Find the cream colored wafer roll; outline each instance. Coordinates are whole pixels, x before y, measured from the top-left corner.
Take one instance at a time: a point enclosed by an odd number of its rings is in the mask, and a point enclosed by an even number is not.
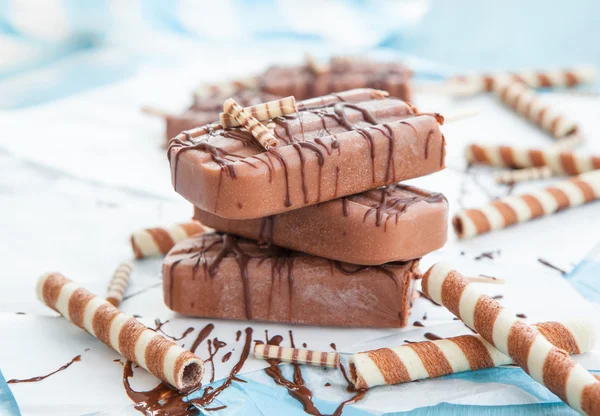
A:
[[[494,84],[494,91],[499,98],[518,113],[524,116],[556,138],[562,138],[577,133],[578,129],[577,124],[563,115],[557,112],[550,106],[544,103],[535,91],[521,82],[512,82],[499,81]]]
[[[498,167],[521,168],[548,166],[554,173],[558,174],[575,175],[594,170],[600,169],[600,156],[578,153],[566,150],[562,151],[554,148],[548,149],[535,149],[498,145],[489,145],[469,144],[465,150],[465,157],[470,164],[483,164]]]
[[[229,98],[224,102],[223,107],[224,112],[228,114],[252,134],[255,139],[259,142],[264,149],[268,150],[272,147],[276,147],[279,143],[272,132],[252,115],[231,98]]]
[[[511,170],[506,170],[494,174],[495,182],[501,184],[513,184],[523,182],[546,179],[553,177],[554,173],[549,166],[541,166],[539,167],[535,167]]]
[[[337,93],[325,95],[320,97],[312,98],[301,101],[296,105],[301,110],[319,107],[323,107],[341,102],[354,101],[365,101],[375,99],[383,99],[389,96],[389,92],[382,90],[367,88],[361,88],[357,89],[349,90]]]
[[[151,256],[164,255],[177,243],[192,235],[202,232],[206,229],[197,221],[186,223],[176,224],[169,227],[165,227],[149,228],[136,231],[130,236],[130,241],[136,258],[139,259]]]
[[[244,108],[244,110],[252,115],[259,121],[265,121],[273,118],[295,113],[297,112],[295,97],[291,96],[284,98]],[[225,128],[237,127],[241,124],[230,115],[232,114],[224,113],[220,113],[219,116],[221,125]]]
[[[536,218],[552,214],[560,210],[581,205],[600,198],[600,170],[595,170],[558,183],[552,186],[534,192],[518,195],[513,195],[495,200],[488,204],[476,209],[468,209],[458,212],[454,217],[452,223],[457,236],[464,239]]]
[[[562,68],[546,70],[537,70],[507,71],[492,73],[478,73],[454,76],[448,79],[445,84],[458,95],[469,95],[476,94],[487,91],[492,91],[498,82],[517,81],[521,82],[534,89],[541,88],[574,87],[583,84],[590,84],[595,82],[597,74],[596,68],[589,65],[581,65],[570,68]]]
[[[484,294],[473,284],[464,279],[461,274],[444,264],[438,263],[431,267],[423,277],[422,290],[426,296],[449,309],[452,313],[499,351],[509,356],[515,364],[521,367],[535,380],[545,386],[575,410],[581,413],[591,415],[600,415],[600,380],[569,357],[566,351],[553,345],[537,331],[517,318],[515,313],[503,307],[495,300]]]
[[[200,387],[204,369],[203,361],[190,352],[178,346],[139,322],[133,317],[124,314],[106,300],[87,291],[59,273],[54,272],[45,274],[39,278],[36,288],[38,299],[80,328],[84,330],[118,352],[124,357],[142,367],[160,379],[181,391],[188,392]]]
[[[403,383],[421,379],[433,378],[455,373],[512,364],[512,359],[500,352],[479,335],[464,335],[445,339],[413,343],[393,348],[385,348],[353,354],[349,359],[349,370],[351,380],[357,389],[371,388],[376,386]],[[570,354],[578,354],[590,351],[594,346],[594,327],[591,322],[583,321],[564,322],[546,322],[531,326],[553,345],[566,351]]]
[[[195,90],[194,95],[199,99],[204,99],[206,98],[223,96],[225,97],[234,95],[243,91],[250,90],[258,90],[258,85],[259,81],[257,76],[215,84],[205,84],[201,85]]]
[[[123,299],[126,288],[127,288],[133,267],[133,263],[128,260],[123,262],[117,267],[109,284],[106,300],[116,307],[118,307]]]
[[[340,364],[340,355],[336,352],[323,352],[287,347],[282,347],[274,345],[256,344],[254,348],[254,357],[258,359],[276,359],[284,362],[334,368],[338,368]]]

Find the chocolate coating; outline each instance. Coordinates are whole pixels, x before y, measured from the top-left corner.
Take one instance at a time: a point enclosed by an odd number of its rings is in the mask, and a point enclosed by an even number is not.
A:
[[[225,219],[196,208],[195,219],[208,226],[217,230],[288,248],[331,259],[355,264],[376,265],[394,261],[403,261],[418,258],[443,246],[447,238],[447,226],[448,204],[443,195],[429,192],[410,186],[396,184],[284,213],[259,219],[241,220]]]
[[[275,149],[264,151],[247,131],[239,128],[227,129],[204,129],[205,134],[194,138],[188,133],[183,133],[171,141],[168,152],[171,165],[173,183],[176,191],[199,208],[224,218],[241,219],[257,218],[296,209],[439,171],[444,167],[445,141],[441,133],[437,115],[421,114],[409,104],[397,99],[385,98],[354,102],[345,101],[301,110],[297,114],[273,119],[262,124],[274,123],[274,136],[282,143]]]
[[[330,326],[379,327],[404,327],[407,323],[413,279],[417,273],[418,260],[367,267],[338,262],[291,251],[274,246],[264,247],[254,242],[226,234],[210,233],[193,236],[175,246],[166,257],[163,266],[163,286],[166,305],[173,310],[186,315],[227,319],[268,321]]]

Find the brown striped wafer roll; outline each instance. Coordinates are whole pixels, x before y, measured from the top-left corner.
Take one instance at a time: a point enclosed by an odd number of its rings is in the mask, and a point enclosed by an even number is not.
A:
[[[461,211],[455,215],[452,222],[455,232],[459,238],[468,238],[494,230],[501,229],[514,224],[527,221],[531,219],[548,215],[567,208],[581,205],[600,198],[600,170],[594,170],[558,183],[545,189],[525,194],[508,196],[494,201],[477,209],[468,209]]]
[[[558,113],[541,99],[535,91],[531,89],[521,82],[509,81],[511,82],[499,81],[494,84],[494,91],[499,98],[506,104],[552,135],[554,137],[558,139],[577,133],[578,127],[576,123],[562,115]]]
[[[500,352],[479,335],[465,335],[446,339],[413,343],[393,348],[385,348],[353,354],[349,359],[350,378],[357,389],[371,388],[376,386],[402,383],[422,379],[438,377],[450,374],[512,364],[512,359]],[[563,349],[570,354],[578,354],[590,351],[594,346],[594,326],[588,321],[576,321],[567,323],[549,322],[531,326],[553,345]]]
[[[41,301],[80,328],[86,331],[119,353],[127,359],[139,365],[160,379],[181,391],[188,392],[200,387],[204,369],[203,361],[190,352],[178,346],[144,325],[132,317],[124,314],[106,300],[90,293],[59,273],[53,272],[40,276],[36,288],[37,296]]]
[[[265,121],[273,118],[295,113],[297,112],[295,97],[290,96],[281,99],[259,104],[244,108],[244,110],[252,115],[259,121]],[[219,113],[220,123],[224,128],[237,127],[241,125],[230,113]]]
[[[130,238],[131,244],[136,258],[139,259],[151,256],[164,255],[177,243],[192,235],[202,232],[205,229],[198,221],[193,221],[188,223],[176,224],[169,227],[164,227],[150,228],[139,230],[133,233]]]
[[[496,183],[503,184],[513,184],[523,182],[552,178],[555,174],[549,166],[539,166],[541,167],[536,167],[502,171],[495,174],[494,176]]]
[[[260,144],[264,148],[268,150],[272,147],[276,147],[279,142],[275,137],[271,130],[270,130],[259,121],[250,113],[242,107],[231,98],[229,98],[224,102],[223,107],[224,112],[228,114],[239,123],[239,125],[247,129]]]
[[[272,345],[256,344],[254,348],[254,357],[258,359],[276,359],[284,362],[334,368],[338,368],[340,364],[340,355],[336,352],[323,352]]]
[[[546,70],[529,70],[489,73],[479,73],[455,76],[448,79],[446,83],[459,94],[466,95],[475,94],[487,91],[493,91],[498,82],[515,81],[521,82],[534,89],[540,88],[573,87],[583,84],[590,84],[595,82],[597,72],[595,67],[587,65],[581,65],[570,68],[566,68]]]
[[[115,271],[108,287],[106,300],[116,307],[118,307],[123,299],[133,268],[133,263],[129,260],[121,263]]]
[[[483,164],[498,167],[521,168],[548,166],[554,173],[559,174],[575,175],[594,170],[600,169],[600,156],[591,155],[578,153],[566,150],[560,150],[555,148],[545,149],[533,149],[499,145],[489,145],[469,144],[465,150],[465,156],[468,162],[472,164]]]
[[[495,300],[484,294],[473,284],[464,279],[461,274],[444,264],[438,263],[431,267],[423,277],[422,290],[426,296],[445,307],[499,351],[509,356],[515,364],[521,367],[535,380],[545,386],[578,412],[590,415],[600,415],[600,380],[569,357],[566,351],[553,345],[545,337],[555,331],[546,329],[537,331],[517,318],[514,312],[503,307]]]

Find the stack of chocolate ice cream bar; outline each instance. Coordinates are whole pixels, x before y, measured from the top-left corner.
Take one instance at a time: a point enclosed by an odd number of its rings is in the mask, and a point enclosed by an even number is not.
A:
[[[226,123],[240,115],[224,113],[218,122],[181,133],[170,142],[168,152],[174,189],[195,206],[195,218],[216,231],[193,236],[176,245],[166,256],[163,267],[164,296],[167,307],[184,315],[227,319],[270,321],[317,325],[367,327],[401,327],[406,326],[410,310],[414,280],[419,277],[418,263],[422,256],[444,245],[447,234],[447,202],[444,195],[405,185],[400,182],[443,170],[445,162],[445,140],[440,128],[443,118],[437,114],[421,113],[412,105],[381,90],[364,88],[345,91],[297,102],[291,112],[282,101],[245,109],[244,114],[251,115],[252,123]],[[259,139],[263,133],[273,138],[277,144],[267,150]]]

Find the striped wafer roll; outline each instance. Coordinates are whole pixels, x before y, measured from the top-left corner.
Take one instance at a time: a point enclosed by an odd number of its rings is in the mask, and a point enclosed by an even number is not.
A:
[[[119,353],[124,357],[142,367],[160,379],[185,393],[200,387],[204,369],[203,361],[190,352],[178,346],[144,325],[132,317],[124,314],[106,300],[90,293],[59,273],[54,272],[40,276],[36,288],[37,296],[41,301],[80,328],[86,331]]]
[[[479,291],[474,284],[470,283],[457,272],[446,265],[439,263],[431,267],[423,277],[422,290],[426,296],[445,307],[499,351],[509,356],[515,364],[524,369],[532,378],[545,386],[578,412],[591,415],[600,415],[600,380],[569,357],[566,351],[553,345],[545,337],[552,331],[537,331],[517,318],[514,312],[504,308],[495,300]]]
[[[295,97],[290,96],[281,99],[259,104],[244,108],[244,110],[253,116],[259,121],[263,121],[282,116],[295,113],[297,112]],[[240,126],[239,122],[233,118],[231,114],[227,113],[220,113],[219,116],[221,125],[225,128],[236,127]]]
[[[465,156],[468,162],[472,164],[482,164],[499,167],[520,168],[547,166],[556,174],[560,174],[575,175],[594,170],[600,169],[600,156],[589,155],[577,153],[570,151],[562,151],[554,148],[548,149],[533,149],[499,145],[489,145],[469,144],[465,150]]]
[[[128,260],[120,264],[115,271],[107,289],[107,301],[116,307],[118,307],[123,299],[133,268],[133,263]]]
[[[284,362],[302,364],[333,368],[338,368],[340,364],[340,355],[336,352],[323,352],[287,347],[282,347],[274,345],[256,344],[254,348],[254,357],[258,359],[276,359]]]
[[[385,348],[358,353],[349,357],[350,378],[357,389],[371,388],[376,386],[403,383],[420,379],[433,378],[455,373],[512,364],[511,358],[501,353],[479,335],[465,335],[446,339],[413,343],[393,348]],[[590,351],[594,346],[594,326],[589,322],[583,321],[567,322],[545,322],[531,327],[545,338],[553,345],[564,350],[570,354],[578,354]]]
[[[536,167],[511,170],[507,170],[499,172],[494,175],[496,183],[503,184],[512,184],[536,180],[547,179],[553,177],[554,173],[549,166],[539,166],[541,167]]]
[[[545,70],[529,70],[505,72],[487,73],[479,73],[455,76],[448,79],[446,83],[454,88],[457,92],[463,95],[475,94],[487,91],[493,91],[495,86],[499,82],[513,81],[521,82],[534,89],[540,88],[573,87],[583,84],[589,84],[595,82],[597,72],[594,66],[582,65],[568,68]]]
[[[259,81],[257,76],[225,82],[217,84],[205,84],[201,85],[195,90],[194,95],[199,99],[203,99],[212,97],[227,96],[235,95],[237,93],[248,90],[258,90],[258,85]]]
[[[223,107],[224,112],[228,114],[240,124],[243,127],[248,130],[264,149],[268,150],[272,147],[276,147],[279,143],[272,132],[252,115],[231,98],[229,98],[224,102]]]
[[[204,227],[199,222],[193,221],[188,223],[176,224],[167,228],[163,227],[142,229],[133,233],[130,238],[131,244],[136,258],[139,259],[151,256],[164,255],[177,243],[190,236],[204,231]]]
[[[521,82],[513,82],[497,81],[494,86],[494,91],[503,102],[536,124],[556,138],[562,138],[577,133],[578,127],[576,123],[559,113],[543,102],[536,92]]]
[[[382,90],[367,88],[360,88],[358,89],[348,90],[337,93],[325,95],[320,97],[312,98],[300,101],[297,105],[297,107],[304,110],[316,107],[323,107],[340,102],[351,101],[365,101],[375,99],[383,99],[389,97],[389,92]]]
[[[468,238],[494,230],[501,229],[513,224],[527,221],[531,219],[548,215],[567,208],[581,205],[600,198],[600,170],[594,170],[558,183],[545,189],[525,194],[504,197],[493,201],[487,205],[477,209],[468,209],[461,211],[455,215],[452,222],[455,232],[459,238]]]

